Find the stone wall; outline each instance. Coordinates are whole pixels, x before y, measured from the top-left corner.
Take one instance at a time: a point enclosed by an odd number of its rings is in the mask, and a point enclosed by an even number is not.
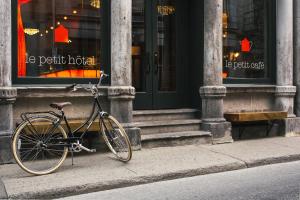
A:
[[[224,99],[224,112],[233,112],[252,111],[275,110],[276,110],[275,105],[275,91],[276,87],[274,86],[253,86],[255,85],[249,86],[236,85],[234,86],[228,86],[227,89],[227,93],[225,98]]]

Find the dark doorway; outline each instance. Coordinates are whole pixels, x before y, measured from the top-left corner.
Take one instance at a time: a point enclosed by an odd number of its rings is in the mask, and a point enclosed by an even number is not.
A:
[[[136,89],[136,97],[134,104],[134,109],[151,109],[178,108],[185,106],[186,97],[185,93],[187,68],[187,42],[185,41],[188,29],[186,21],[186,16],[187,10],[186,1],[178,0],[133,0],[132,21],[132,32],[133,36],[132,45],[132,73],[133,85]]]

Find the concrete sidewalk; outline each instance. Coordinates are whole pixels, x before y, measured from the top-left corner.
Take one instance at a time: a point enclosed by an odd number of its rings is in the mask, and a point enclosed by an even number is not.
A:
[[[165,180],[192,176],[240,169],[275,163],[300,160],[300,138],[284,138],[280,137],[276,138],[242,141],[229,144],[214,145],[170,147],[150,149],[134,152],[132,162],[124,164],[115,160],[108,154],[93,154],[86,156],[76,157],[74,166],[71,165],[71,159],[66,160],[63,166],[55,173],[43,176],[32,176],[23,171],[15,164],[0,166],[0,173],[8,198],[52,198],[103,190]],[[0,185],[0,194],[1,192],[1,183]]]

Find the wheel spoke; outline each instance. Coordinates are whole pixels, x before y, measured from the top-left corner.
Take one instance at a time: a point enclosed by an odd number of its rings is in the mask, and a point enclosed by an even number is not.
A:
[[[32,150],[29,150],[25,155],[23,155],[24,156],[22,160],[24,160],[25,161],[28,156],[29,156],[36,148],[34,147]],[[26,156],[25,156],[26,155]]]
[[[60,158],[61,156],[61,154],[58,154],[57,151],[52,151],[54,150],[48,151],[47,149],[47,152],[55,157],[59,156]],[[62,150],[61,152],[63,152]]]
[[[47,140],[44,140],[47,136],[49,134],[49,130],[53,127],[53,125],[51,126],[49,125],[45,132],[42,133],[44,133],[44,137],[42,138],[44,142],[45,141]]]
[[[31,151],[35,150],[33,149],[35,148],[28,148],[28,150],[19,152],[22,153],[20,154],[25,153]],[[24,155],[23,154],[23,156],[24,156]]]
[[[41,150],[37,150],[36,154],[29,160],[32,161],[39,156],[37,155],[43,150],[39,149]]]
[[[30,132],[31,133],[33,133],[30,135],[36,135],[36,138],[38,138],[38,140],[41,140],[41,137],[37,131],[31,123],[27,124],[26,126]],[[24,130],[25,132],[25,129]]]
[[[50,151],[59,152],[64,152],[64,150],[60,150],[56,149],[45,148],[46,151]]]
[[[36,140],[31,138],[27,135],[21,135],[20,138],[28,141],[34,143],[32,144],[36,144],[38,142]],[[23,142],[22,141],[22,143],[23,143]]]
[[[44,139],[44,142],[46,145],[49,140],[55,133],[54,131],[56,130],[59,124],[56,124],[50,129],[51,131],[51,133],[48,133],[49,135],[45,141]],[[52,128],[54,130],[51,130]]]

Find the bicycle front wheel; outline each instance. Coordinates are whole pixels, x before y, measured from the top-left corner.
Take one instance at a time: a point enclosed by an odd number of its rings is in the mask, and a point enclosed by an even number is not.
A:
[[[36,175],[42,175],[51,173],[58,169],[65,159],[67,155],[68,149],[63,140],[67,138],[67,134],[66,133],[60,124],[57,124],[56,119],[50,117],[44,116],[39,116],[41,117],[31,118],[21,123],[15,131],[12,141],[12,149],[13,155],[18,165],[24,170],[29,173]]]
[[[100,118],[100,124],[101,130],[104,140],[111,151],[116,157],[119,161],[127,162],[131,159],[132,155],[132,151],[130,142],[127,135],[125,131],[121,125],[116,119],[111,116],[107,116],[109,117],[105,117],[101,120]]]

